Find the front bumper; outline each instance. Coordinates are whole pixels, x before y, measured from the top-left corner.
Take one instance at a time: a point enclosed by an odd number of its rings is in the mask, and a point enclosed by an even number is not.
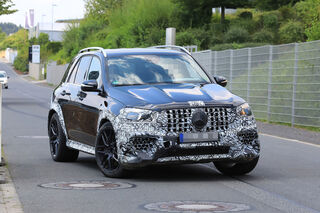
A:
[[[118,149],[118,159],[124,167],[140,167],[153,164],[199,163],[217,161],[225,161],[240,162],[252,160],[260,155],[260,145],[255,120],[253,116],[237,116],[233,114],[232,122],[229,123],[227,129],[220,129],[216,130],[219,136],[217,141],[189,143],[179,143],[179,133],[168,132],[165,120],[166,115],[160,115],[156,121],[150,122],[128,122],[125,118],[120,115],[115,118],[113,125],[116,132],[116,136]],[[163,122],[158,122],[160,120]]]

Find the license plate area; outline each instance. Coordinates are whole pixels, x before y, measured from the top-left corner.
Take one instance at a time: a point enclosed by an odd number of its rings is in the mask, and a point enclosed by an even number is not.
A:
[[[197,133],[180,133],[179,136],[179,142],[182,143],[194,143],[205,142],[209,142],[218,141],[219,140],[219,136],[218,132],[201,132]]]

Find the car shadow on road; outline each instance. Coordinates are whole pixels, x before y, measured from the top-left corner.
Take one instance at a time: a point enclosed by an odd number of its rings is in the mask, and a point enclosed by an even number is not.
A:
[[[157,181],[158,182],[179,182],[184,181],[188,182],[205,181],[231,181],[235,179],[240,179],[237,177],[233,178],[223,175],[216,170],[215,171],[213,164],[192,164],[170,165],[154,165],[141,168],[137,168],[133,170],[128,171],[127,175],[123,178],[117,180],[121,180],[151,182]],[[99,170],[94,157],[90,156],[81,156],[75,163],[80,167],[86,167],[91,170]],[[259,176],[256,173],[243,176],[247,180],[260,180]],[[116,180],[115,178],[111,180]]]

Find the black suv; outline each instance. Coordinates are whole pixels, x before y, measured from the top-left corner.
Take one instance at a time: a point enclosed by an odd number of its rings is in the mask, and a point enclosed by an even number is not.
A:
[[[211,77],[197,62],[186,49],[176,46],[158,46],[149,48],[117,49],[104,49],[97,47],[83,49],[71,62],[59,86],[54,90],[51,101],[51,107],[48,117],[48,131],[52,158],[56,161],[75,161],[80,151],[95,155],[98,166],[107,177],[120,177],[129,169],[154,164],[191,163],[202,163],[213,162],[217,169],[221,172],[228,175],[239,175],[247,173],[254,169],[259,159],[260,146],[254,117],[249,106],[244,100],[225,89],[227,82],[223,77]]]

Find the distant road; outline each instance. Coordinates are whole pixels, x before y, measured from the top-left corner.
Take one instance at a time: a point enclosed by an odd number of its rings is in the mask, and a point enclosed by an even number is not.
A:
[[[149,203],[169,201],[219,201],[233,203],[240,203],[249,205],[251,209],[243,212],[292,212],[297,213],[320,212],[320,146],[301,143],[269,136],[260,136],[262,147],[262,155],[256,169],[249,175],[237,178],[231,178],[222,175],[212,168],[212,164],[185,165],[168,167],[153,167],[140,170],[133,174],[131,178],[118,180],[106,178],[101,174],[97,167],[93,156],[81,154],[77,162],[69,163],[57,163],[51,160],[46,129],[48,107],[52,89],[32,84],[22,79],[15,74],[8,65],[0,63],[0,70],[6,70],[10,76],[9,89],[3,91],[3,147],[8,164],[16,189],[25,211],[29,213],[85,212],[106,213],[130,213],[151,212],[144,209],[144,205]],[[114,190],[64,190],[41,188],[39,184],[55,182],[76,181],[82,180],[98,180],[121,181],[135,184],[134,188]]]

